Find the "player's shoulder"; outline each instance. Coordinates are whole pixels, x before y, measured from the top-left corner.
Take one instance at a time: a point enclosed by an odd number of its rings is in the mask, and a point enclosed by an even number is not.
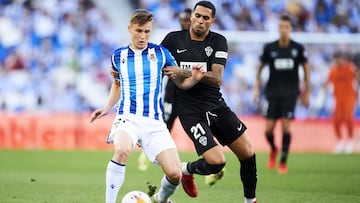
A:
[[[167,34],[165,38],[167,38],[171,39],[185,36],[186,33],[188,33],[188,30],[181,30],[177,31],[172,31]]]
[[[120,47],[116,49],[113,51],[113,55],[119,54],[123,51],[128,49],[130,47],[127,46],[123,46],[125,47]]]
[[[291,42],[290,46],[293,47],[300,48],[304,48],[304,45],[294,40],[290,40],[290,44]]]
[[[278,40],[273,41],[269,42],[268,42],[264,44],[264,49],[275,48],[276,48],[278,44]]]
[[[212,31],[210,31],[209,34],[208,38],[212,40],[219,40],[226,41],[225,35],[224,37],[222,34]]]

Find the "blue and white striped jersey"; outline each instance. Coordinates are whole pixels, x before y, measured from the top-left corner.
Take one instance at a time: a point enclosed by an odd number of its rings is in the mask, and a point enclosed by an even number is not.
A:
[[[162,68],[169,66],[177,66],[176,61],[168,50],[161,46],[149,42],[147,49],[133,51],[129,46],[120,48],[114,51],[111,58],[112,62],[112,68],[119,73],[119,80],[121,84],[121,96],[117,112],[119,114],[129,114],[129,113],[143,116],[153,118],[157,120],[164,120],[164,112],[162,100]]]

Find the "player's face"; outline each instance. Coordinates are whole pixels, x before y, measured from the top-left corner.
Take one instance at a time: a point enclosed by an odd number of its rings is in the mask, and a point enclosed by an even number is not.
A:
[[[290,32],[292,31],[292,27],[290,22],[288,21],[280,20],[279,25],[278,32],[279,30],[280,38],[286,39],[289,38]]]
[[[208,8],[201,6],[197,6],[192,14],[191,19],[191,26],[190,28],[192,33],[199,37],[205,37],[208,32],[211,26],[213,25],[215,18],[212,17],[212,10]]]
[[[334,59],[336,64],[340,67],[342,66],[342,65],[345,61],[343,57],[335,57],[335,59]]]
[[[128,27],[129,32],[131,37],[131,48],[137,50],[141,50],[147,47],[150,35],[152,28],[152,22],[148,22],[142,25],[136,24],[130,24]]]

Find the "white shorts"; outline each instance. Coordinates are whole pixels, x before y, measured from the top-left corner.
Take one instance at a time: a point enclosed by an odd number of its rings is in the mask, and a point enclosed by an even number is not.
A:
[[[135,144],[141,146],[145,154],[150,161],[157,164],[156,157],[159,153],[165,150],[170,149],[176,149],[176,146],[173,140],[165,123],[161,120],[157,120],[150,118],[146,117],[138,116],[134,114],[128,114],[124,115],[117,115],[113,123],[111,130],[107,139],[107,143],[113,143],[114,137],[117,131],[123,131],[129,134],[133,142],[133,147],[135,147]]]

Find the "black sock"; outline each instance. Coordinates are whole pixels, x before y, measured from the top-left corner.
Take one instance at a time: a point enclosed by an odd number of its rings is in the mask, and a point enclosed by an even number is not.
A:
[[[281,156],[280,163],[286,163],[288,156],[289,152],[289,148],[291,140],[291,134],[289,133],[283,133],[282,144],[282,151]]]
[[[247,198],[255,198],[256,196],[255,194],[257,182],[257,175],[256,160],[255,153],[253,156],[248,159],[244,160],[240,160],[240,174],[241,180],[243,184],[244,192],[244,196]]]
[[[211,174],[215,174],[221,171],[221,170],[225,165],[225,163],[221,164],[212,165],[212,164],[207,163],[205,159],[203,158],[193,162],[189,162],[189,164],[187,164],[187,170],[192,174],[207,175]]]
[[[187,170],[192,174],[208,175],[210,174],[206,169],[206,162],[204,158],[200,158],[202,159],[198,159],[198,160],[193,162],[189,162],[187,165]]]
[[[272,133],[266,133],[266,138],[271,147],[271,150],[274,151],[276,150],[276,147],[274,141],[274,134]]]

